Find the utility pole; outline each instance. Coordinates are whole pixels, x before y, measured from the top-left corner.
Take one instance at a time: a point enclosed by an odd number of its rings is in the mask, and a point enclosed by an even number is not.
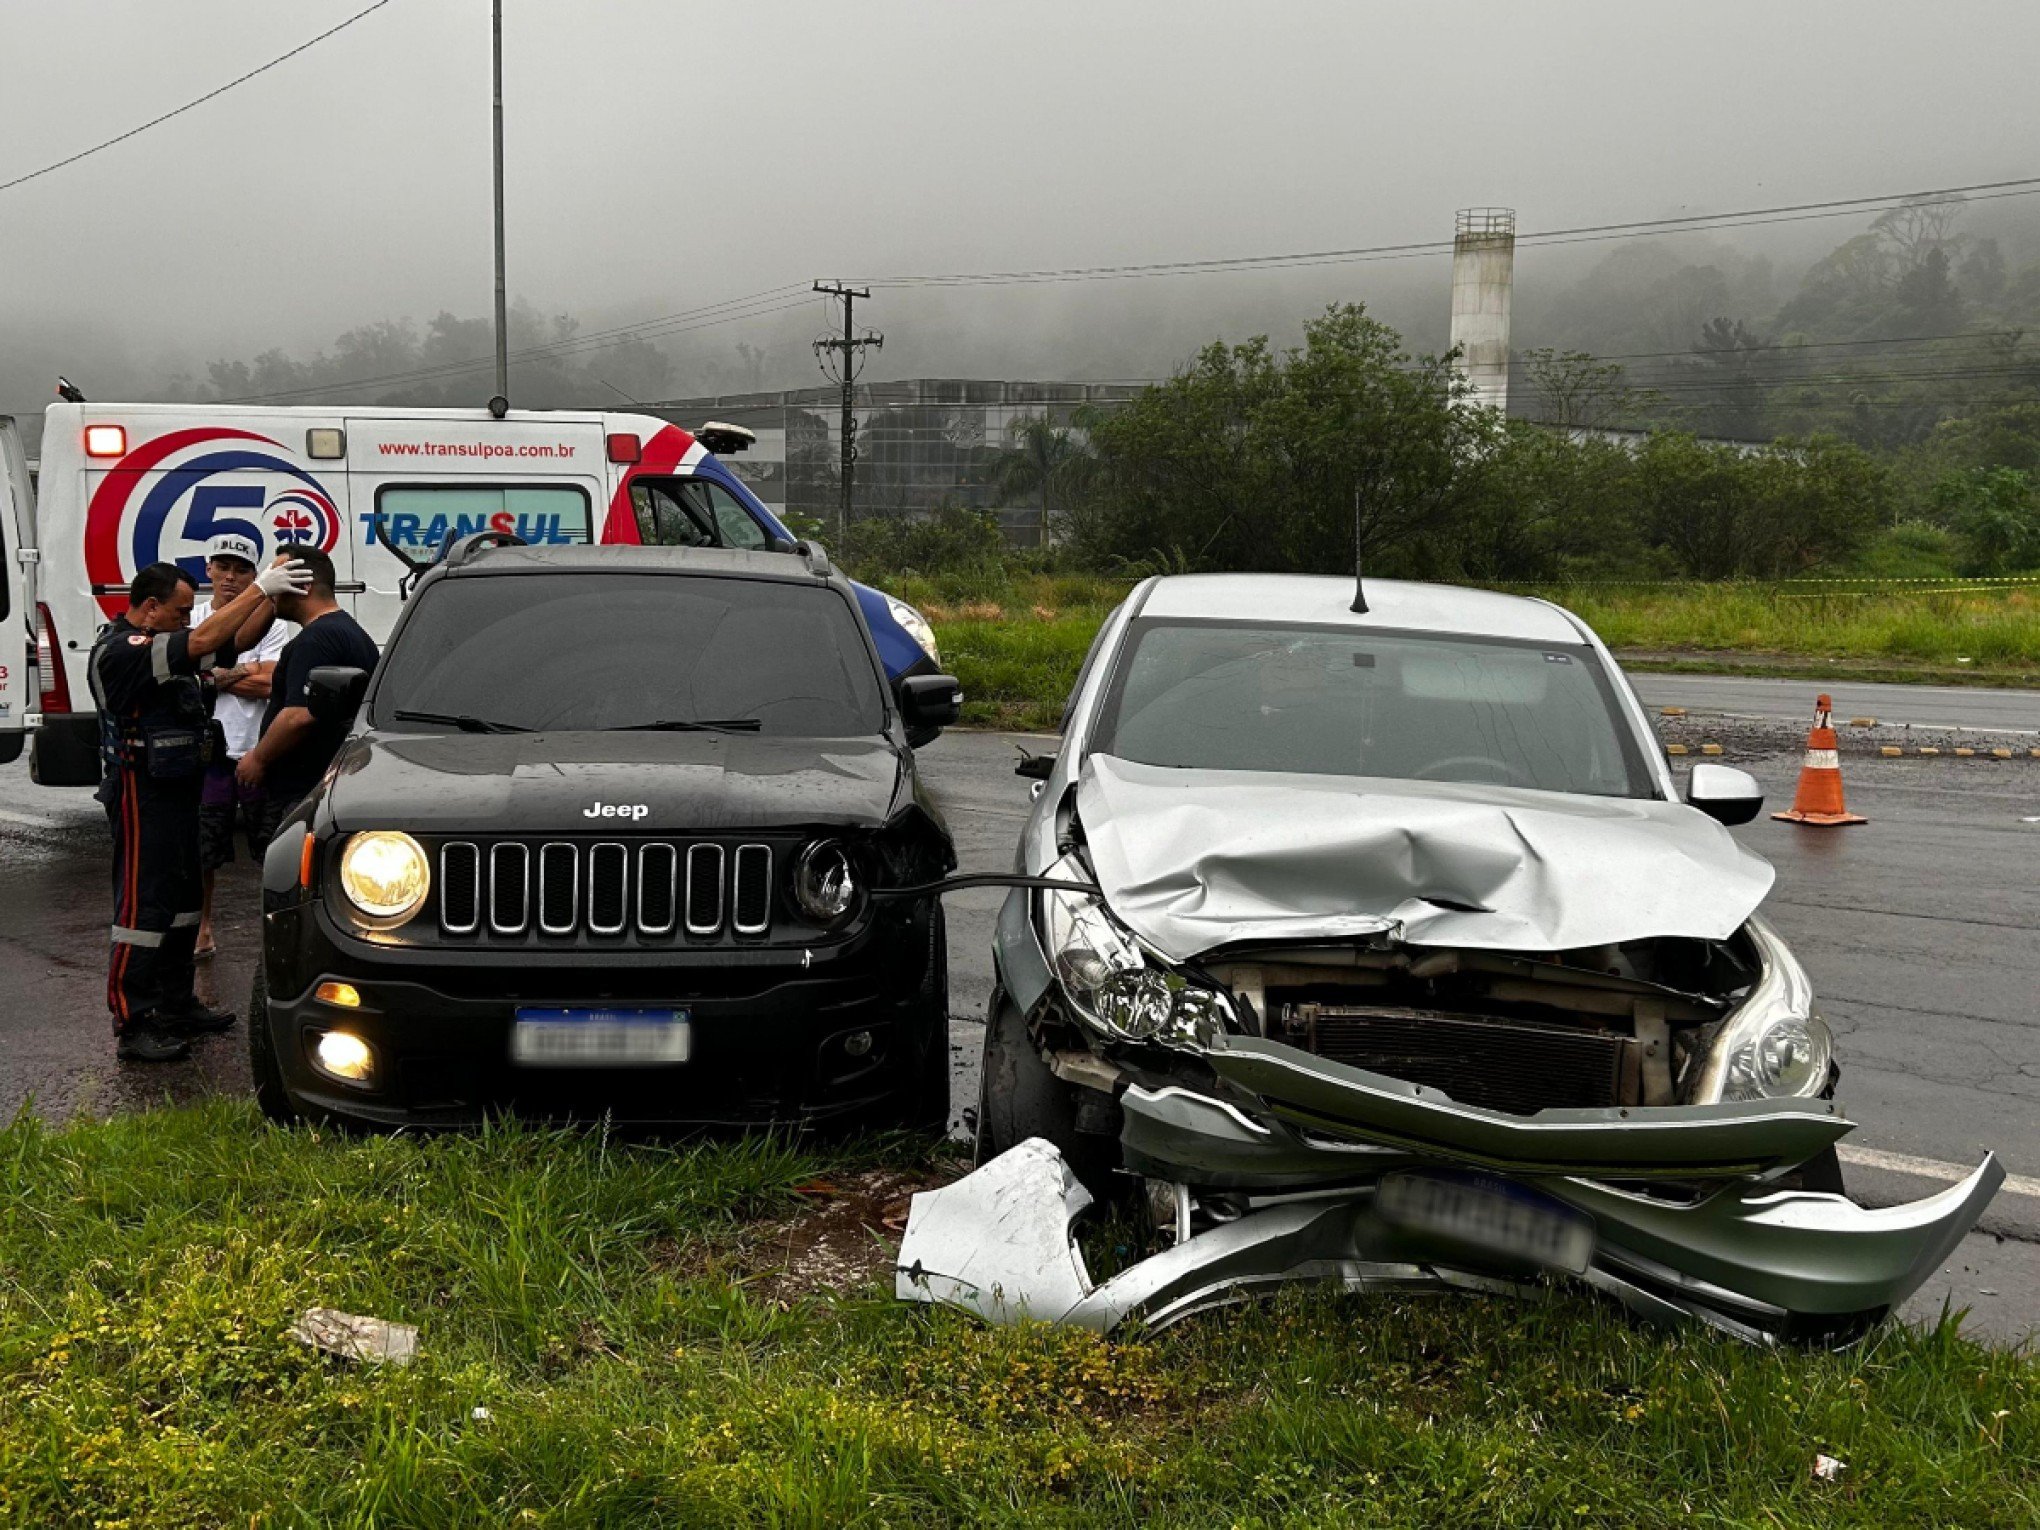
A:
[[[814,282],[813,291],[841,298],[843,313],[843,330],[840,338],[827,336],[816,339],[812,345],[824,373],[841,384],[841,492],[837,533],[839,549],[846,543],[848,523],[851,515],[855,461],[854,382],[862,367],[862,350],[882,347],[883,336],[868,330],[860,337],[853,327],[853,301],[871,296],[868,289],[853,289],[839,282]]]
[[[506,271],[505,262],[504,141],[502,71],[502,49],[503,33],[502,0],[493,0],[493,131],[495,395],[507,401],[509,395],[508,372]]]

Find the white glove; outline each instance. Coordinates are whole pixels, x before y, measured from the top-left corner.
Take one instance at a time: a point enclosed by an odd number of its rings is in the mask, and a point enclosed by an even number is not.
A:
[[[313,582],[313,571],[300,560],[290,559],[272,565],[258,574],[254,581],[254,587],[273,602],[281,594],[303,594]]]

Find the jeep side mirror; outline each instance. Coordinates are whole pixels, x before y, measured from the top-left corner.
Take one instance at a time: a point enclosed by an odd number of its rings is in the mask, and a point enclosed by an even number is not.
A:
[[[369,677],[367,670],[349,666],[317,666],[307,675],[305,696],[307,708],[320,721],[351,721],[365,693]]]
[[[917,675],[905,677],[898,683],[898,699],[903,719],[909,728],[937,729],[955,724],[959,720],[963,698],[959,683],[952,675]]]
[[[1725,825],[1739,825],[1755,818],[1763,805],[1764,793],[1760,783],[1748,773],[1739,769],[1715,764],[1700,763],[1693,766],[1688,778],[1685,799],[1687,803]]]
[[[1023,751],[1020,759],[1014,769],[1014,775],[1026,779],[1044,781],[1051,775],[1056,765],[1058,756],[1054,753],[1028,754]]]

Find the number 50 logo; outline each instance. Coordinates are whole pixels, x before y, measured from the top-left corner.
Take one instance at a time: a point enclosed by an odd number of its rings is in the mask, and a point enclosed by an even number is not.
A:
[[[280,442],[252,432],[224,427],[200,427],[167,434],[137,447],[108,470],[94,490],[87,511],[85,541],[88,576],[97,590],[123,589],[139,569],[159,561],[172,562],[204,581],[204,544],[214,536],[231,533],[252,539],[263,562],[279,547],[314,547],[330,552],[340,539],[341,513],[319,480],[287,458]],[[100,594],[100,606],[110,616],[125,608],[124,595]]]

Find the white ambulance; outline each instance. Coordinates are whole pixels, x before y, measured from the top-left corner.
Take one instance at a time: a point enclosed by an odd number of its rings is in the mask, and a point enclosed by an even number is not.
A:
[[[126,588],[138,569],[160,560],[180,564],[204,584],[203,544],[224,531],[249,536],[267,557],[292,547],[324,548],[335,562],[341,600],[380,643],[395,623],[411,562],[428,563],[450,538],[487,529],[513,532],[528,543],[650,543],[792,550],[792,534],[709,448],[741,448],[744,432],[708,425],[693,433],[652,416],[609,412],[267,407],[184,404],[58,403],[46,411],[35,487],[14,421],[0,418],[0,764],[17,757],[28,740],[34,778],[45,785],[85,785],[98,780],[97,726],[84,665],[100,627],[126,608]],[[891,677],[938,671],[933,635],[919,612],[881,592],[858,586],[860,602]]]

